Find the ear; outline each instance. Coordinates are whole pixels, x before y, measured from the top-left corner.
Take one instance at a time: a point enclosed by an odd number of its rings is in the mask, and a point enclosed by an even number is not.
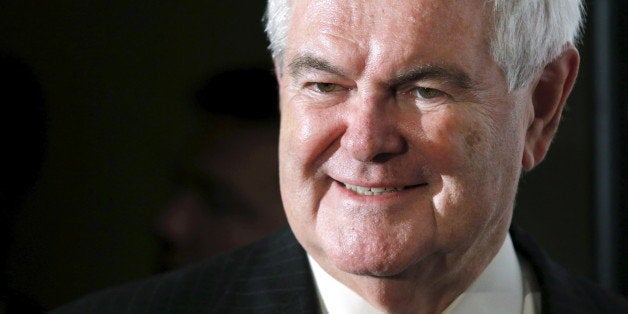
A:
[[[532,102],[534,109],[534,116],[527,129],[525,145],[522,160],[522,166],[525,171],[529,171],[543,160],[548,150],[556,132],[560,121],[563,108],[575,82],[579,66],[579,55],[577,50],[570,42],[561,54],[544,68],[536,84],[532,90]]]

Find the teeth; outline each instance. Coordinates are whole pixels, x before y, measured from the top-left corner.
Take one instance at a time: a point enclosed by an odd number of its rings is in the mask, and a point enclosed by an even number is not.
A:
[[[358,194],[363,195],[378,195],[400,191],[404,189],[404,187],[365,187],[357,186],[345,183],[344,184],[346,188],[355,192]]]

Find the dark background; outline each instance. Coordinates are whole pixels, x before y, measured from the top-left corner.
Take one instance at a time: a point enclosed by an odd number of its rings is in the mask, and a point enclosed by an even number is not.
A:
[[[186,150],[190,137],[201,128],[192,105],[194,93],[207,77],[226,69],[249,67],[272,68],[261,21],[265,1],[39,1],[5,0],[0,3],[0,49],[18,57],[32,68],[42,85],[48,110],[48,146],[41,176],[18,219],[9,261],[10,284],[34,297],[47,307],[54,307],[94,290],[149,275],[154,271],[157,246],[152,233],[156,213],[162,209],[171,191],[170,177],[174,161]],[[560,130],[548,158],[531,173],[523,176],[514,221],[533,234],[556,260],[571,270],[595,280],[599,277],[597,270],[595,165],[596,99],[594,88],[594,21],[590,12],[585,35],[581,46],[582,66],[576,88],[569,101]],[[618,69],[626,63],[626,54],[618,50],[618,39],[625,39],[625,5],[615,2],[614,19],[623,14],[611,36],[614,61],[613,77],[618,91],[615,101],[616,137],[617,206],[613,213],[616,237],[612,244],[615,256],[611,262],[617,274],[614,286],[626,294],[626,237],[627,143],[626,72]],[[238,104],[238,94],[220,101],[226,106],[240,106],[246,111],[247,104]],[[242,80],[242,94],[255,82]]]

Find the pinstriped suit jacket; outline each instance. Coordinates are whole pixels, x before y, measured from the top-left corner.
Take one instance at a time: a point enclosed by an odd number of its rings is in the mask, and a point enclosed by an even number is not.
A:
[[[219,256],[206,262],[130,284],[100,292],[54,311],[53,313],[198,313],[318,313],[318,302],[306,255],[288,227],[274,236],[263,241],[228,254]]]
[[[101,292],[81,299],[57,310],[52,313],[319,313],[319,308],[315,289],[305,252],[287,228],[274,236],[240,250],[214,258],[204,263]],[[511,234],[516,250],[531,263],[542,290],[542,308],[544,313],[628,313],[628,302],[620,297],[608,294],[587,281],[575,277],[549,259],[522,230],[512,227]]]

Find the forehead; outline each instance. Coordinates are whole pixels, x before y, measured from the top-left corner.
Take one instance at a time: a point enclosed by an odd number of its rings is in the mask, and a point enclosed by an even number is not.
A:
[[[286,51],[288,56],[292,55],[307,54],[319,55],[327,59],[351,62],[364,68],[371,66],[381,66],[393,62],[439,63],[439,60],[457,60],[463,63],[460,52],[477,54],[465,61],[472,62],[477,55],[489,55],[487,18],[484,0],[463,1],[443,0],[406,0],[390,1],[382,0],[360,1],[324,0],[311,0],[309,1],[296,1],[292,16]]]
[[[364,34],[380,31],[384,32],[394,30],[399,27],[410,27],[406,31],[419,31],[416,33],[425,33],[425,31],[440,31],[463,30],[483,20],[483,1],[475,0],[462,1],[450,0],[398,0],[394,1],[384,0],[349,1],[335,0],[307,0],[295,2],[295,10],[298,21],[313,22],[318,22],[323,29],[336,28],[347,29]]]

